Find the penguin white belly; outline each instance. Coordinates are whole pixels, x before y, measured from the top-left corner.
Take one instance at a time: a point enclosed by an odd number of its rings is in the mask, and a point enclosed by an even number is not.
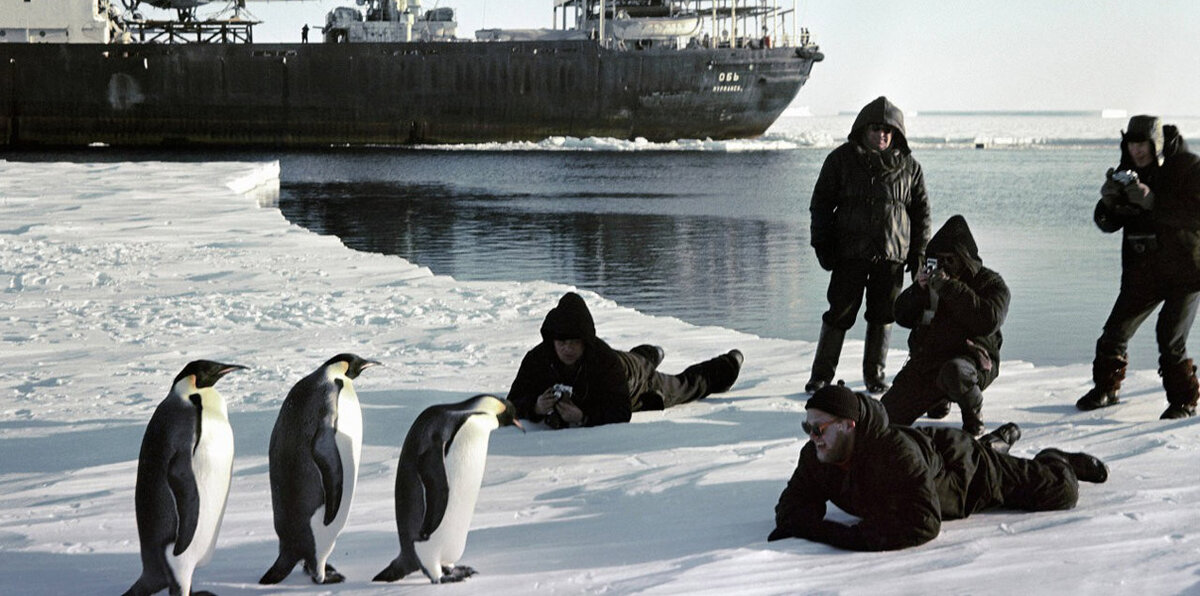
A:
[[[234,453],[233,433],[227,418],[218,412],[211,412],[206,409],[202,415],[201,436],[192,458],[192,466],[199,496],[199,506],[196,530],[192,541],[188,548],[177,557],[173,555],[174,542],[166,546],[166,559],[176,579],[186,591],[194,568],[208,564],[215,550],[215,545],[225,509],[230,486],[232,465]]]
[[[490,432],[498,427],[495,416],[472,416],[463,425],[456,434],[445,457],[445,465],[449,491],[446,511],[441,523],[426,541],[418,541],[414,545],[417,556],[435,582],[440,580],[443,566],[453,566],[462,556],[482,481],[486,460]]]
[[[324,525],[325,506],[318,507],[309,522],[312,530],[319,573],[323,576],[326,561],[332,552],[336,539],[346,523],[355,491],[360,459],[363,430],[362,415],[359,401],[351,385],[347,383],[340,395],[338,402],[338,417],[335,438],[341,460],[343,473],[343,493],[337,516],[328,526]]]

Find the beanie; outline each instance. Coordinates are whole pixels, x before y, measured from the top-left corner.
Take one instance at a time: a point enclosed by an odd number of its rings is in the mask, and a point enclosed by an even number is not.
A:
[[[818,409],[839,418],[845,418],[860,421],[861,407],[858,396],[849,389],[842,385],[827,385],[814,393],[807,401],[805,407],[807,409]]]

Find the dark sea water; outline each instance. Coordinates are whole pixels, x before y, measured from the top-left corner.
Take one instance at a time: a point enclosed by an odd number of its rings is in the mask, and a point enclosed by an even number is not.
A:
[[[829,275],[820,270],[808,244],[808,201],[829,146],[757,150],[550,151],[546,150],[418,151],[387,149],[326,154],[292,154],[284,157],[279,208],[290,221],[324,234],[335,234],[354,249],[394,254],[460,280],[551,280],[594,291],[626,306],[703,325],[718,325],[766,337],[816,340]],[[1119,236],[1100,233],[1090,220],[1104,171],[1116,159],[1116,147],[1096,143],[1075,147],[991,147],[981,150],[970,145],[921,146],[914,152],[925,169],[935,228],[956,212],[965,215],[975,233],[985,265],[1001,272],[1013,294],[1001,356],[1044,364],[1090,363],[1096,337],[1115,297],[1119,275]],[[1156,366],[1152,321],[1130,346],[1135,366]],[[862,322],[850,331],[850,339],[862,339]],[[900,329],[893,340],[899,347],[908,335]]]

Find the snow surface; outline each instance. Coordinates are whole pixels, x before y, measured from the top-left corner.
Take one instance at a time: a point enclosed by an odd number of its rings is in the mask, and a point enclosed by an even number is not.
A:
[[[986,396],[985,421],[1018,421],[1025,433],[1013,452],[1028,457],[1047,445],[1092,452],[1112,465],[1107,485],[1083,485],[1078,509],[1054,513],[994,512],[944,524],[940,538],[919,548],[889,553],[851,553],[800,540],[764,541],[773,526],[773,508],[804,442],[799,432],[813,343],[769,339],[642,314],[585,291],[601,336],[623,349],[648,340],[665,346],[667,372],[738,346],[747,360],[734,391],[663,412],[635,414],[632,424],[555,432],[534,425],[526,435],[508,427],[493,433],[486,476],[463,561],[480,572],[460,585],[433,586],[417,574],[389,586],[368,581],[398,553],[392,498],[396,461],[407,426],[423,408],[485,392],[505,393],[522,354],[537,341],[540,319],[568,287],[550,283],[462,283],[396,257],[360,253],[288,223],[270,203],[278,192],[278,163],[0,163],[0,316],[5,317],[0,361],[0,594],[118,594],[141,573],[132,497],[137,457],[144,426],[176,373],[191,359],[205,358],[247,365],[217,385],[228,402],[237,444],[233,488],[213,563],[196,571],[194,586],[224,594],[577,594],[973,593],[978,594],[1111,593],[1199,593],[1200,585],[1200,420],[1158,421],[1165,402],[1154,370],[1132,371],[1121,407],[1078,413],[1072,403],[1089,386],[1089,364],[1055,368],[1010,361]],[[267,474],[267,445],[276,412],[290,386],[329,357],[344,350],[382,361],[357,380],[366,420],[360,488],[331,561],[349,580],[340,586],[315,586],[298,570],[277,587],[254,583],[276,557]],[[842,372],[853,381],[863,344],[848,342]],[[898,371],[905,353],[893,350],[887,370]]]

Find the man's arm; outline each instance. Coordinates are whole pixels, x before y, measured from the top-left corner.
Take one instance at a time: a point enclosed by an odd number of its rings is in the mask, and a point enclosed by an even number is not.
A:
[[[930,307],[930,297],[928,289],[921,287],[915,282],[899,294],[894,305],[894,316],[897,323],[903,327],[913,330],[921,321],[923,312]]]
[[[931,219],[929,203],[921,166],[914,159],[914,169],[908,213],[910,222],[910,244],[905,266],[909,272],[917,272],[924,265],[923,261],[927,245],[931,237]]]
[[[923,460],[904,461],[900,458],[894,458],[884,466],[870,466],[880,474],[875,492],[878,498],[857,524],[848,525],[822,519],[799,528],[792,535],[843,549],[857,551],[877,551],[896,550],[920,545],[935,538],[940,531],[940,503],[933,487],[932,477]]]
[[[538,397],[553,384],[542,369],[549,367],[550,363],[539,357],[537,349],[531,350],[524,356],[516,376],[512,383],[507,397],[516,407],[519,418],[535,421],[539,421],[544,417],[535,413],[535,408]]]
[[[945,281],[939,289],[939,310],[945,309],[974,336],[986,336],[998,330],[1006,318],[1010,300],[1010,292],[1003,280],[998,274],[991,274],[984,282],[977,291],[960,280],[950,279]]]
[[[780,497],[775,509],[776,528],[767,539],[774,540],[790,537],[804,537],[823,521],[826,511],[826,503],[829,497],[822,483],[813,472],[815,467],[821,465],[817,462],[811,443],[806,443],[801,453],[797,467]]]
[[[836,211],[840,200],[841,170],[836,148],[824,162],[813,191],[810,203],[810,244],[815,250],[822,269],[831,270],[836,262]]]

